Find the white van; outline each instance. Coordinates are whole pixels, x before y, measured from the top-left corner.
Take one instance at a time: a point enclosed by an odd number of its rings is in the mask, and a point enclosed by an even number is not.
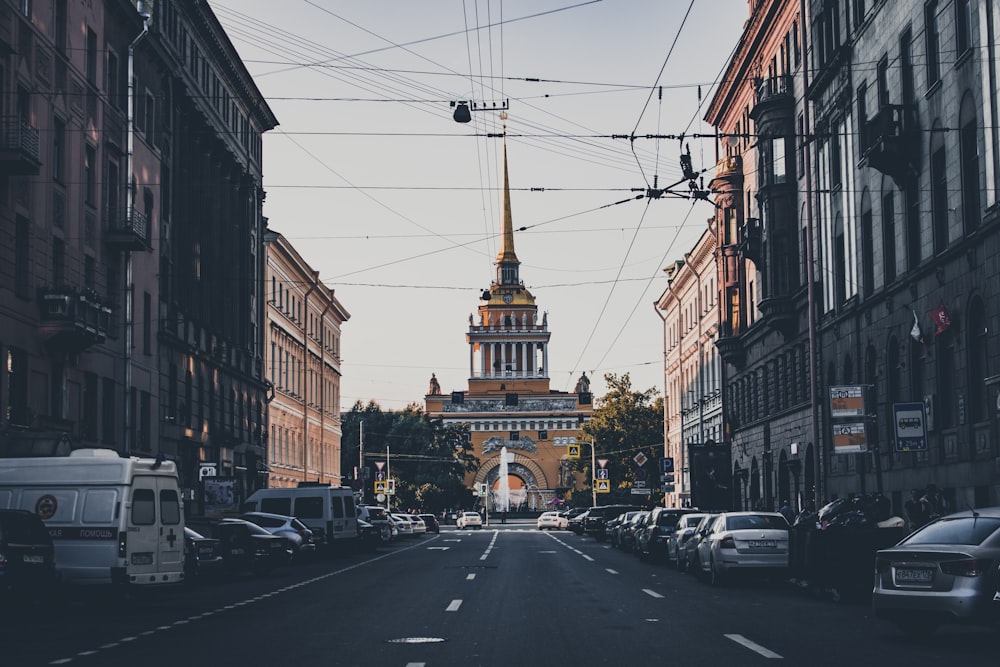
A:
[[[183,580],[184,522],[175,464],[169,461],[121,457],[111,449],[79,449],[66,456],[0,459],[0,508],[28,510],[38,515],[45,523],[53,539],[57,572],[63,585],[127,584],[144,585],[176,583]]]
[[[336,547],[339,543],[345,546],[356,545],[359,537],[354,491],[349,487],[316,486],[293,488],[271,488],[255,490],[240,507],[242,512],[256,511],[296,517],[313,531],[313,538],[320,549]]]

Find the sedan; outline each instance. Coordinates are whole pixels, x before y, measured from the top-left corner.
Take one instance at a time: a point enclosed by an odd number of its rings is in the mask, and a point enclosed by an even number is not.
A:
[[[699,572],[710,580],[713,585],[722,585],[728,577],[739,571],[768,572],[786,572],[789,562],[789,527],[785,518],[778,512],[725,512],[716,518],[698,546]]]
[[[219,539],[206,537],[189,527],[184,527],[185,557],[184,571],[186,581],[190,583],[198,582],[222,570],[223,562],[222,548]]]
[[[223,570],[229,574],[237,574],[249,571],[258,574],[265,574],[277,567],[291,560],[293,552],[290,543],[283,537],[272,534],[253,523],[239,519],[225,518],[217,522],[199,525],[199,531],[219,541],[223,559]]]
[[[388,516],[397,530],[397,534],[401,537],[408,536],[412,537],[414,534],[413,525],[405,515],[394,513],[389,513]]]
[[[537,519],[536,524],[538,530],[557,530],[566,528],[567,521],[559,512],[553,511],[548,511],[542,513]]]
[[[405,515],[410,522],[414,536],[423,535],[427,534],[427,527],[423,520],[418,515]]]
[[[707,514],[696,513],[681,516],[673,532],[669,535],[667,545],[667,561],[674,564],[680,569],[680,565],[684,552],[684,546],[694,533],[698,525]]]
[[[292,546],[294,553],[298,557],[314,554],[316,550],[312,531],[295,517],[283,515],[258,512],[248,512],[239,517],[244,520],[256,524],[269,532],[286,538]]]
[[[478,512],[470,511],[460,512],[456,522],[456,525],[459,530],[470,528],[481,529],[483,525],[482,518]]]
[[[874,615],[895,623],[905,634],[916,637],[926,636],[945,623],[996,624],[1000,619],[1000,506],[951,514],[929,523],[904,539],[894,547],[878,551],[875,560],[875,582],[872,601]]]
[[[432,514],[418,514],[419,518],[422,519],[426,527],[426,531],[430,533],[440,534],[440,524],[436,516]]]
[[[708,533],[718,513],[710,513],[703,516],[695,528],[691,536],[682,545],[677,564],[678,569],[683,572],[698,572],[698,546]]]

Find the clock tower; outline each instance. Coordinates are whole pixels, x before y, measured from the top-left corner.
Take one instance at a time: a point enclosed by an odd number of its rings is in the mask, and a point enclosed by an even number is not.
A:
[[[474,454],[481,461],[480,469],[466,479],[470,489],[484,482],[496,492],[500,487],[501,451],[504,447],[511,511],[539,511],[552,508],[579,484],[567,460],[567,445],[583,440],[580,428],[593,412],[590,390],[572,393],[550,390],[549,363],[549,332],[546,312],[539,316],[535,298],[520,279],[520,263],[515,252],[506,145],[504,145],[502,243],[495,262],[496,272],[489,289],[482,292],[476,315],[470,315],[466,337],[469,348],[469,374],[467,390],[427,394],[425,400],[428,417],[469,424]]]

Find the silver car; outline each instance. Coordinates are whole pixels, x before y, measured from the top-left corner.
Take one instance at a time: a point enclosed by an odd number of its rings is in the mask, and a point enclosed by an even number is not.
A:
[[[785,572],[789,563],[789,526],[786,519],[778,512],[726,512],[721,514],[712,522],[711,527],[698,545],[698,556],[699,574],[708,578],[713,585],[721,585],[731,575],[738,571],[751,572]]]
[[[681,564],[686,555],[684,549],[685,544],[695,532],[699,524],[706,514],[694,513],[696,514],[687,514],[680,517],[674,531],[668,536],[667,549],[667,563],[672,563],[679,569],[683,569]]]
[[[874,616],[894,622],[906,634],[912,636],[926,636],[944,623],[997,624],[1000,620],[1000,506],[954,513],[926,525],[904,539],[894,547],[877,551],[875,563],[875,582],[872,601]]]

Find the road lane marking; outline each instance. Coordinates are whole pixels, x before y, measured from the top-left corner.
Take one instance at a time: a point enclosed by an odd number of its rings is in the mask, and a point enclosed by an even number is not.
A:
[[[782,656],[750,640],[739,634],[726,634],[723,636],[753,651],[766,658],[777,659],[783,659]]]
[[[664,596],[653,590],[649,589],[642,589],[643,592],[650,596],[654,598],[663,598]]]
[[[456,600],[452,600],[446,609],[446,611],[450,612],[457,611],[460,607],[463,601],[457,598]]]
[[[493,548],[498,538],[499,532],[495,530],[493,533],[493,536],[490,542],[482,556],[481,555],[480,560],[486,560]]]
[[[428,550],[448,550],[451,548],[447,546],[430,546],[432,547],[427,547]]]
[[[611,568],[606,568],[606,571],[611,574],[615,575],[619,574],[617,573],[619,572]]]
[[[422,662],[412,662],[406,664],[406,667],[425,667],[426,663]]]
[[[476,574],[475,573],[471,573],[467,575],[466,580],[468,580],[470,581],[475,579],[476,578]]]

